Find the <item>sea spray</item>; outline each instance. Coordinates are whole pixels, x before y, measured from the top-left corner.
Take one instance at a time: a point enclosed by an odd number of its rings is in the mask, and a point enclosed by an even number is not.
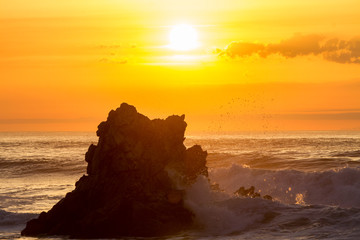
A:
[[[264,216],[267,211],[265,206],[270,206],[273,202],[262,199],[252,199],[239,197],[222,191],[212,190],[209,181],[204,177],[199,177],[196,183],[186,190],[186,196],[185,205],[194,212],[197,226],[201,230],[201,234],[216,235],[226,235],[239,233],[263,221]]]
[[[187,137],[187,146],[201,144],[209,153],[208,158],[211,185],[202,180],[187,191],[186,205],[190,207],[189,202],[193,203],[194,213],[204,213],[194,217],[199,228],[174,236],[169,236],[169,239],[189,239],[200,240],[221,239],[225,240],[260,239],[274,240],[285,239],[360,239],[360,209],[357,203],[360,161],[359,157],[360,133],[289,133],[277,136],[250,136],[246,135],[226,137],[216,136]],[[28,219],[34,217],[42,211],[50,209],[53,204],[74,188],[73,182],[85,173],[84,153],[90,144],[97,140],[93,133],[0,133],[0,160],[1,164],[0,189],[0,216],[2,222],[0,234],[0,239],[27,239],[20,237],[20,231]],[[270,201],[258,198],[233,197],[233,192],[241,186],[248,188],[252,185],[263,196],[267,194],[277,198]],[[220,225],[226,227],[222,229],[211,222],[211,218],[217,218]],[[213,191],[210,186],[216,182],[220,191]],[[207,200],[209,205],[200,204],[198,199]],[[22,218],[22,213],[34,213],[28,217]],[[333,200],[338,200],[341,206],[336,206]],[[49,197],[55,199],[48,202]],[[247,168],[241,164],[248,164]],[[47,240],[52,238],[41,238]]]
[[[241,186],[249,187],[254,186],[263,195],[267,194],[271,196],[277,201],[287,204],[318,204],[345,207],[360,207],[360,168],[352,168],[348,167],[332,170],[315,172],[304,172],[293,170],[276,170],[254,169],[235,164],[227,168],[212,169],[209,173],[210,179],[218,183],[221,189],[228,193],[232,193]]]
[[[315,205],[305,204],[304,200],[305,196],[299,193],[295,197],[296,202],[290,204],[281,202],[277,200],[273,201],[260,198],[254,198],[237,196],[226,191],[220,191],[212,189],[208,179],[202,177],[193,185],[187,189],[186,194],[185,205],[195,213],[195,219],[197,227],[194,231],[188,234],[202,238],[207,238],[217,236],[241,239],[253,238],[254,234],[261,239],[288,239],[290,233],[293,239],[302,239],[310,235],[317,239],[333,239],[357,239],[360,233],[360,208],[343,208],[336,206]],[[348,237],[343,238],[345,230]],[[332,228],[337,225],[336,231]]]

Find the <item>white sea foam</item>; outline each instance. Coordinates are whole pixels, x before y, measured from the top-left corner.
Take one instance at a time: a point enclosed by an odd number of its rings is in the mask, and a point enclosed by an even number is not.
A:
[[[318,172],[304,172],[292,170],[278,170],[252,169],[245,166],[233,165],[228,168],[213,169],[210,173],[210,177],[211,181],[218,183],[220,187],[228,193],[232,193],[242,186],[247,187],[254,186],[257,191],[262,195],[268,194],[281,203],[292,204],[299,203],[313,205],[313,204],[330,205],[344,207],[360,207],[360,169],[347,167],[341,169]]]
[[[273,205],[278,205],[277,203],[259,198],[258,199],[242,198],[220,191],[215,191],[211,190],[208,180],[204,177],[199,177],[197,182],[190,187],[186,192],[186,206],[194,212],[197,226],[202,232],[202,234],[223,235],[235,234],[246,230],[263,221],[266,213],[271,209]]]
[[[234,239],[246,239],[251,238],[256,235],[263,239],[287,239],[290,233],[293,239],[302,239],[308,236],[312,236],[317,239],[323,239],[326,233],[325,239],[338,239],[342,237],[344,231],[348,231],[346,239],[358,239],[360,232],[360,208],[342,208],[337,206],[315,205],[309,205],[304,202],[304,196],[300,194],[297,195],[291,204],[278,200],[282,197],[277,197],[275,201],[267,200],[260,198],[239,197],[231,193],[233,191],[224,191],[212,190],[207,179],[200,177],[198,181],[187,190],[185,205],[194,212],[197,225],[197,230],[190,234],[198,237],[221,236],[227,238],[233,236],[238,236]],[[238,166],[234,166],[227,170],[229,175],[231,171],[239,173]],[[256,173],[256,177],[263,174]],[[291,173],[285,176],[290,177]],[[333,229],[336,225],[336,231]]]
[[[23,213],[17,213],[9,212],[2,210],[0,210],[0,228],[4,226],[13,225],[22,225],[26,222],[25,221],[29,220],[34,217],[38,215],[37,214]]]
[[[197,228],[183,236],[174,236],[169,239],[210,239],[219,238],[228,240],[233,239],[315,239],[360,239],[360,134],[324,135],[309,135],[304,133],[299,135],[273,136],[232,136],[231,138],[215,136],[187,139],[187,145],[200,144],[209,154],[207,159],[210,170],[209,175],[211,183],[216,182],[223,191],[213,191],[207,179],[201,178],[187,191],[185,203],[194,213]],[[68,192],[74,188],[74,183],[86,170],[84,155],[91,143],[96,143],[97,137],[92,133],[80,134],[46,133],[26,134],[0,134],[0,169],[2,170],[0,178],[0,239],[27,239],[20,237],[20,231],[28,220],[44,210],[48,210]],[[232,194],[241,186],[248,188],[252,185],[263,196],[267,194],[273,196],[274,202],[260,198],[244,198]]]

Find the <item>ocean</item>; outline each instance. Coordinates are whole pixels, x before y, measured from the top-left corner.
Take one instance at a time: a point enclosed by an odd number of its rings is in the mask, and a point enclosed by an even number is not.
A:
[[[270,132],[266,133],[241,133],[234,135],[209,135],[187,136],[184,144],[188,147],[198,144],[208,151],[207,164],[211,186],[206,178],[201,178],[186,191],[185,205],[196,214],[194,230],[166,237],[162,239],[194,239],[198,240],[221,239],[360,239],[360,132]],[[86,171],[85,153],[91,143],[97,144],[97,138],[94,133],[82,132],[53,132],[49,133],[39,132],[0,133],[0,239],[37,239],[20,236],[20,232],[28,220],[36,217],[41,211],[47,211],[67,193],[75,189],[75,183]],[[272,200],[244,197],[233,194],[241,187],[248,188],[252,186],[261,196],[270,195]],[[42,239],[67,239],[55,237]]]

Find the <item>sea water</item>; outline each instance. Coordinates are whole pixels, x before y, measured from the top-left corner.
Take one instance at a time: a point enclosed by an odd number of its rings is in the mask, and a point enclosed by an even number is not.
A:
[[[185,205],[195,213],[195,229],[172,236],[168,236],[163,239],[322,239],[360,239],[360,132],[288,132],[286,133],[245,133],[233,135],[209,135],[187,136],[185,143],[187,147],[198,144],[208,151],[207,165],[209,170],[210,185],[208,179],[200,178],[186,193]],[[59,132],[51,133],[0,133],[0,239],[35,239],[23,237],[19,234],[28,220],[36,217],[41,211],[47,211],[75,187],[75,183],[86,171],[85,153],[89,145],[98,141],[94,133],[80,132],[63,133]],[[260,198],[246,198],[233,193],[242,186],[246,188],[254,186],[259,195],[272,195],[273,201]],[[66,237],[53,237],[44,239],[66,239]]]

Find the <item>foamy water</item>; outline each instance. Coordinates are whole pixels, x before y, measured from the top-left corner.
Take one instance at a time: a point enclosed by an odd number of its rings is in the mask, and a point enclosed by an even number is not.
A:
[[[303,132],[299,133],[246,134],[227,136],[188,136],[185,142],[187,146],[199,143],[208,153],[208,160],[210,183],[205,179],[201,178],[187,191],[185,204],[196,214],[194,230],[166,238],[175,239],[335,239],[360,239],[360,133],[355,132],[345,133],[316,133]],[[0,133],[0,239],[30,239],[20,237],[20,232],[28,220],[35,217],[42,211],[47,211],[68,192],[74,189],[74,184],[86,171],[85,153],[89,145],[97,142],[97,137],[92,133]],[[247,187],[254,186],[256,191],[263,196],[267,194],[273,196],[273,201],[257,198],[244,198],[233,194],[241,186]],[[211,184],[218,184],[218,191],[212,190]]]

